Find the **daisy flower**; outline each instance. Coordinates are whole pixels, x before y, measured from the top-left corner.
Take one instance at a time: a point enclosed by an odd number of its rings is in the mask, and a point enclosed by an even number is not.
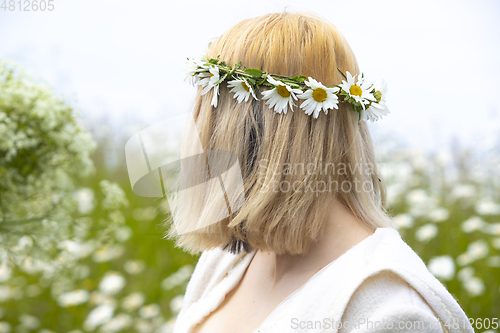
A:
[[[199,76],[201,78],[197,84],[205,88],[201,91],[201,96],[207,93],[210,89],[214,88],[214,92],[213,97],[211,103],[214,107],[217,107],[217,99],[219,92],[219,84],[215,84],[220,78],[218,67],[214,65],[210,65],[209,72],[201,72]]]
[[[360,103],[364,111],[366,105],[370,103],[370,101],[376,101],[375,97],[370,92],[371,83],[366,82],[360,75],[356,82],[354,78],[350,73],[351,72],[346,71],[347,81],[342,80],[342,82],[339,86],[349,95],[349,97]]]
[[[390,113],[386,105],[386,95],[388,90],[386,82],[382,81],[381,85],[375,85],[375,93],[373,94],[377,102],[372,102],[369,108],[361,111],[361,119],[366,120],[375,121],[380,119]]]
[[[234,93],[234,98],[237,98],[239,104],[240,103],[244,100],[243,99],[247,102],[251,94],[255,100],[256,99],[257,99],[251,86],[246,80],[245,78],[239,78],[228,82],[228,87],[232,89],[229,90]]]
[[[293,103],[293,99],[297,100],[297,95],[302,94],[302,90],[298,89],[293,89],[288,85],[280,81],[274,80],[269,74],[266,80],[275,87],[272,89],[262,92],[263,97],[261,98],[264,100],[269,99],[266,103],[278,113],[284,112],[286,115],[288,104],[291,108],[296,105]]]
[[[185,83],[186,81],[192,85],[196,85],[199,80],[199,78],[197,74],[202,71],[206,70],[207,65],[203,62],[203,57],[200,57],[199,60],[195,59],[189,59],[189,61],[186,66],[186,72]]]
[[[309,76],[308,81],[303,82],[310,88],[298,97],[302,99],[306,99],[301,105],[300,107],[305,110],[305,114],[309,115],[313,114],[313,118],[318,118],[320,111],[323,110],[328,115],[328,110],[333,108],[338,109],[338,98],[334,93],[340,90],[338,87],[328,88],[322,84],[310,77]]]

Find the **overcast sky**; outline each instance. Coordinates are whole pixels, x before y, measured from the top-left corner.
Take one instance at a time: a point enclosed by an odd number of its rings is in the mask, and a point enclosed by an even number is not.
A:
[[[293,1],[254,0],[250,1],[193,1],[53,0],[54,11],[36,12],[0,11],[0,58],[16,60],[30,71],[43,77],[60,93],[72,100],[83,115],[108,115],[114,123],[126,126],[130,132],[140,122],[151,124],[188,110],[196,89],[183,82],[186,57],[198,56],[212,38],[217,37],[240,20],[273,12],[281,12],[287,4],[290,11],[306,11],[318,14],[338,27],[350,44],[364,73],[374,78],[384,78],[388,83],[389,91],[387,99],[391,115],[370,127],[377,138],[382,133],[395,133],[401,140],[422,148],[444,147],[455,136],[467,145],[476,144],[486,147],[495,143],[500,132],[500,95],[499,91],[500,65],[500,2],[494,0],[466,1]]]

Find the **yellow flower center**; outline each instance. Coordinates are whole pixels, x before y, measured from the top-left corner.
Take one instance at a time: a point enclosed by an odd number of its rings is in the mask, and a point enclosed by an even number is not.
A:
[[[287,88],[283,85],[278,85],[277,88],[278,94],[284,98],[288,98],[290,95],[290,93]]]
[[[374,94],[375,99],[376,97],[377,102],[380,102],[381,100],[382,94],[381,92],[377,90]]]
[[[243,88],[248,92],[249,92],[249,88],[245,82],[243,82],[241,83]]]
[[[315,88],[312,95],[314,99],[314,100],[318,102],[322,102],[326,100],[327,96],[327,92],[322,88]]]
[[[360,87],[356,85],[352,85],[349,90],[351,95],[361,96],[362,95],[362,91]]]
[[[215,75],[212,73],[210,73],[210,77],[213,77]]]

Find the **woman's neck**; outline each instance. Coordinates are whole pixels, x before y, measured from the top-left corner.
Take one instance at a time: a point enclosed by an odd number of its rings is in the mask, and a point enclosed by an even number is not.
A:
[[[288,276],[314,274],[328,264],[367,237],[373,234],[374,230],[369,228],[348,210],[343,204],[338,201],[334,201],[327,212],[324,228],[319,239],[311,245],[307,253],[299,255],[294,255],[288,254],[282,255],[278,255],[273,252],[256,252],[261,257],[260,265],[263,272],[274,286]]]

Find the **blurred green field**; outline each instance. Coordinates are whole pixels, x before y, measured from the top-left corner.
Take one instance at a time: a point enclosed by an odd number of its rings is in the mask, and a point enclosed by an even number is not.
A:
[[[0,70],[0,332],[169,332],[182,303],[182,296],[197,259],[175,248],[171,241],[162,239],[165,229],[162,225],[168,213],[164,199],[141,198],[132,192],[124,158],[125,135],[94,137],[98,144],[75,144],[76,133],[93,132],[93,123],[81,128],[74,112],[64,101],[51,99],[53,92],[44,90],[34,93],[31,79],[9,71],[5,64]],[[388,186],[388,211],[392,215],[402,236],[455,297],[473,322],[476,331],[498,332],[491,320],[500,317],[500,219],[500,153],[497,148],[481,154],[463,148],[449,149],[436,153],[420,152],[397,144],[397,139],[383,139],[378,151],[381,169]],[[89,162],[92,166],[85,177],[75,176]],[[61,179],[72,179],[64,187],[60,186]],[[57,132],[61,134],[52,142],[50,135]],[[74,122],[71,133],[65,125]],[[56,109],[63,112],[56,117],[52,114]],[[21,139],[19,133],[30,133]],[[63,145],[58,145],[63,139],[68,141]],[[48,169],[59,171],[52,174]]]

